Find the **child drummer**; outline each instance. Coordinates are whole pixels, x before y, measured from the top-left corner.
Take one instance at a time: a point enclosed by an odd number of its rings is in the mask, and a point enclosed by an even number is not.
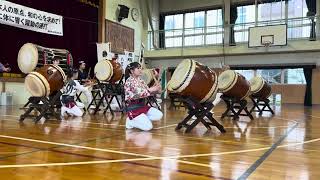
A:
[[[149,106],[145,105],[144,99],[153,94],[159,93],[161,90],[160,84],[156,84],[149,88],[146,84],[140,77],[142,73],[141,65],[137,62],[133,62],[128,65],[126,69],[125,74],[126,81],[124,86],[125,92],[125,99],[127,106],[127,111],[126,128],[128,129],[137,128],[141,130],[148,131],[153,128],[152,121],[158,121],[163,117],[163,113],[157,109]]]

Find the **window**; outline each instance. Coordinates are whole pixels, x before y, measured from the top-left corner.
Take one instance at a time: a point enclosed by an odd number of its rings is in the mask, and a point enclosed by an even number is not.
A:
[[[223,26],[222,15],[222,10],[220,9],[216,9],[218,10],[213,10],[207,11],[207,16],[206,20],[207,30],[206,40],[206,44],[217,44],[222,43],[223,37],[223,31],[222,24]]]
[[[179,14],[175,15],[165,16],[165,43],[166,47],[175,47],[182,46],[182,37],[183,19],[183,14]]]
[[[286,69],[284,72],[284,83],[287,84],[306,84],[305,77],[303,71],[303,69],[302,68],[299,68],[295,69]]]
[[[276,2],[268,3],[258,4],[258,21],[269,21],[273,20],[284,19],[285,17],[285,1],[279,1],[281,2]]]
[[[222,43],[223,36],[222,17],[222,9],[214,9],[216,10],[201,11],[182,14],[171,15],[165,16],[165,43],[166,47],[181,47],[183,43],[186,46],[197,46],[206,44],[210,45],[215,44]]]
[[[248,28],[254,26],[255,18],[255,5],[249,5],[247,6],[241,6],[237,7],[238,18],[237,18],[234,29],[235,31],[235,41],[238,42],[243,42],[248,41]]]
[[[306,17],[308,10],[306,3],[306,1],[304,0],[291,0],[289,1],[288,2],[288,18],[289,18]]]
[[[302,19],[304,20],[299,19],[293,20],[293,19],[288,21],[288,38],[292,38],[309,37],[310,29],[310,21],[307,19]],[[288,1],[288,18],[297,18],[306,17],[308,11],[307,6],[305,0],[290,0],[292,1]]]
[[[187,13],[185,15],[185,46],[203,45],[204,43],[204,36],[205,18],[205,12],[203,11],[199,11],[201,12]]]
[[[239,73],[245,77],[247,81],[250,81],[254,76],[254,70],[234,70]]]
[[[281,83],[281,69],[263,69],[261,70],[257,70],[257,75],[259,75],[265,79],[268,83],[274,84]]]

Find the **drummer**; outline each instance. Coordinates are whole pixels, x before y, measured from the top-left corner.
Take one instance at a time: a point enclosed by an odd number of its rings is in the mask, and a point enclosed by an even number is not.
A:
[[[83,61],[79,61],[78,77],[77,78],[80,84],[81,84],[89,88],[85,88],[80,91],[81,92],[83,92],[87,99],[87,103],[89,104],[91,103],[93,98],[91,92],[91,85],[92,85],[90,81],[88,79],[88,75],[86,71],[85,73],[86,63]],[[95,108],[95,106],[93,105],[91,105],[90,108]]]
[[[60,65],[60,58],[56,56],[56,58],[55,56],[52,60],[52,64],[58,66]]]
[[[0,73],[5,72],[10,72],[11,70],[11,68],[9,67],[5,67],[0,61]]]
[[[80,83],[84,83],[88,81],[88,75],[86,71],[85,72],[86,64],[84,61],[79,61],[79,65],[78,76],[78,81],[79,79]]]
[[[72,115],[80,117],[84,114],[83,113],[80,108],[84,108],[84,104],[80,102],[76,102],[75,100],[75,96],[78,91],[85,91],[86,87],[83,86],[76,80],[78,76],[78,70],[76,69],[70,69],[67,74],[68,80],[68,81],[64,87],[63,86],[61,100],[62,104],[61,111],[61,116],[64,116],[66,112]]]
[[[163,113],[157,109],[149,106],[145,105],[144,98],[146,98],[152,94],[160,92],[161,88],[159,84],[157,84],[149,88],[144,81],[140,79],[142,72],[141,65],[137,62],[133,62],[128,65],[125,71],[125,77],[126,81],[124,86],[125,92],[125,99],[127,106],[127,110],[126,108],[127,113],[126,126],[127,129],[137,128],[141,130],[147,131],[153,129],[152,121],[158,121],[163,117]]]

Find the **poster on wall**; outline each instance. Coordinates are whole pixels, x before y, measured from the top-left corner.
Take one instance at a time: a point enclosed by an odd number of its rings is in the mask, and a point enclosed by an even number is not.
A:
[[[100,60],[104,60],[107,59],[111,60],[114,54],[111,51],[111,47],[110,43],[97,43],[97,55],[98,63]]]
[[[125,54],[119,54],[118,57],[117,61],[120,63],[124,71],[126,69],[127,65],[131,63],[132,62],[134,62],[134,54],[133,52],[125,51],[124,50]]]
[[[54,35],[63,36],[63,17],[55,14],[49,13],[31,8],[3,0],[0,0],[0,24],[8,25],[20,28],[34,31]]]

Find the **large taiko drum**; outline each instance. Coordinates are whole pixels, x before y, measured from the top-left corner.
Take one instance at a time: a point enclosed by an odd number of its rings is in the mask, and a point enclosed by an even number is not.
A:
[[[261,98],[264,99],[268,98],[271,94],[271,87],[262,77],[256,76],[250,80],[251,88],[251,93],[253,97]]]
[[[41,67],[46,64],[52,64],[52,60],[56,57],[60,58],[60,62],[59,66],[66,72],[68,68],[73,66],[73,59],[71,54],[68,50],[62,49],[56,49],[43,47],[35,44],[29,43],[25,43],[20,49],[18,55],[18,60],[17,58],[19,68],[22,72],[27,74],[28,73],[35,70],[37,67]]]
[[[145,81],[145,82],[149,87],[153,85],[154,83],[154,77],[153,70],[151,69],[146,69],[142,70],[142,72],[141,79]]]
[[[245,77],[238,73],[232,70],[226,70],[219,75],[218,80],[218,87],[221,92],[226,96],[236,98],[241,100],[247,97],[250,93],[250,86],[249,82],[245,79]]]
[[[121,64],[119,63],[115,60],[103,60],[101,61],[100,61],[95,65],[94,72],[97,79],[101,81],[107,81],[113,83],[117,82],[117,81],[121,80],[121,79],[123,75],[123,70]]]
[[[154,85],[155,81],[155,79],[158,80],[159,78],[159,72],[156,71],[156,69],[144,69],[142,72],[142,74],[141,79],[145,81],[146,84],[150,87]]]
[[[50,95],[55,92],[59,91],[63,86],[65,81],[66,81],[66,76],[63,70],[59,66],[53,65],[44,65],[43,67],[39,68],[35,71],[29,73],[25,78],[25,86],[27,90],[32,96],[37,97],[45,97]]]
[[[217,86],[217,77],[216,73],[207,67],[195,61],[190,59],[186,59],[181,62],[177,67],[174,72],[169,82],[167,87],[170,92],[178,94],[185,96],[190,96],[201,102],[201,103],[206,102],[212,102],[215,98],[218,89]]]

